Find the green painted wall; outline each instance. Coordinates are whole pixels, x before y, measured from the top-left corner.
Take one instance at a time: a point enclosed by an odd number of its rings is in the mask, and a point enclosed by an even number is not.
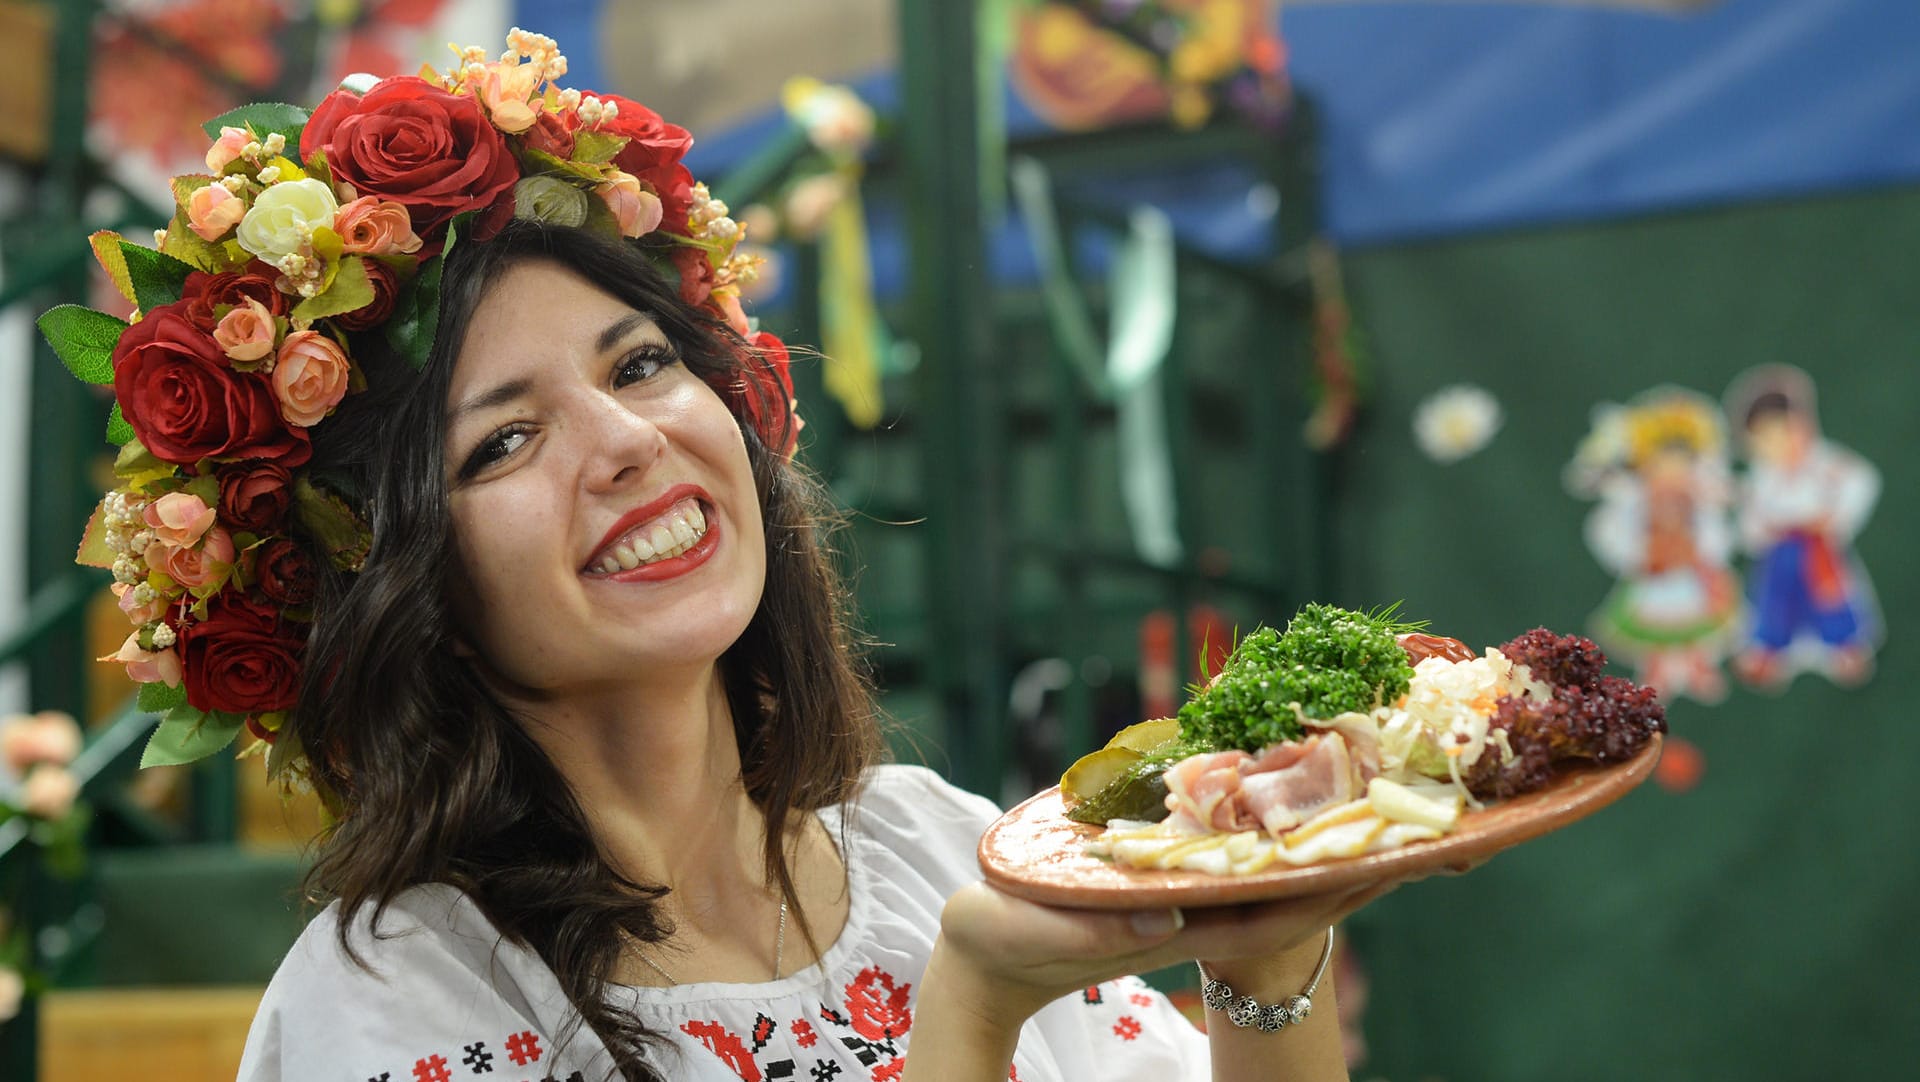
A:
[[[1912,799],[1920,742],[1912,705],[1920,577],[1908,547],[1920,521],[1915,471],[1920,352],[1920,192],[1905,190],[1349,253],[1351,299],[1372,343],[1376,394],[1366,429],[1341,458],[1339,601],[1406,600],[1409,610],[1472,642],[1497,642],[1535,623],[1579,630],[1611,582],[1582,545],[1581,524],[1591,505],[1565,494],[1560,477],[1595,405],[1668,381],[1719,396],[1737,373],[1758,362],[1793,362],[1816,377],[1826,434],[1880,464],[1886,487],[1858,545],[1886,612],[1887,640],[1874,681],[1852,692],[1807,675],[1777,698],[1740,689],[1716,708],[1682,701],[1669,712],[1673,732],[1702,748],[1707,769],[1698,787],[1678,795],[1651,784],[1598,817],[1499,857],[1466,877],[1412,883],[1353,922],[1373,983],[1366,1021],[1373,1057],[1355,1078],[1474,1080],[1753,1080],[1904,1075],[1920,1053],[1913,978],[1920,974],[1920,823]],[[1412,445],[1411,411],[1427,393],[1458,380],[1494,388],[1507,408],[1507,425],[1485,452],[1449,467],[1428,462]]]

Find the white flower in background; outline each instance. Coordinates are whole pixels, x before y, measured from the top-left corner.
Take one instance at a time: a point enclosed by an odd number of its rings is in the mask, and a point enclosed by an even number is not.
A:
[[[1441,389],[1430,396],[1416,409],[1413,421],[1414,435],[1423,452],[1437,462],[1450,463],[1471,455],[1486,445],[1500,428],[1504,417],[1499,403],[1489,391],[1474,385],[1458,384]]]
[[[19,973],[10,968],[0,965],[0,1024],[10,1020],[18,1014],[24,994],[24,982]]]

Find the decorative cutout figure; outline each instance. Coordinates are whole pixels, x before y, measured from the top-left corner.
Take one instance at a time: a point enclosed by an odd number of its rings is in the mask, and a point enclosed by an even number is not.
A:
[[[1821,437],[1813,380],[1803,371],[1787,365],[1766,365],[1743,374],[1727,393],[1728,412],[1740,426],[1747,467],[1738,489],[1740,538],[1755,560],[1748,574],[1752,621],[1736,663],[1742,679],[1763,690],[1782,690],[1799,672],[1813,670],[1846,687],[1866,681],[1883,628],[1871,583],[1853,552],[1853,541],[1876,505],[1881,486],[1880,470],[1856,453]]]
[[[1721,665],[1738,630],[1741,607],[1736,577],[1729,565],[1734,540],[1727,518],[1731,494],[1724,425],[1718,407],[1704,395],[1672,386],[1647,391],[1625,406],[1606,404],[1595,410],[1592,430],[1583,440],[1567,473],[1567,485],[1576,495],[1600,501],[1586,522],[1586,539],[1597,560],[1620,579],[1593,617],[1594,635],[1610,654],[1637,664],[1637,681],[1655,687],[1665,699],[1689,696],[1705,703],[1719,702],[1727,692]]]

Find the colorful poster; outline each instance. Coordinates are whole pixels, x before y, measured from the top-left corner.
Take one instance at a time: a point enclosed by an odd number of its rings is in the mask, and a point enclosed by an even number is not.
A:
[[[1870,517],[1882,488],[1880,470],[1857,453],[1824,437],[1818,418],[1814,382],[1805,372],[1787,365],[1768,365],[1750,370],[1734,382],[1726,397],[1728,412],[1738,426],[1745,465],[1737,492],[1740,542],[1753,561],[1746,572],[1751,618],[1736,659],[1743,680],[1763,690],[1783,690],[1799,672],[1815,671],[1842,685],[1857,685],[1870,677],[1883,626],[1871,582],[1852,545]]]
[[[1666,700],[1686,696],[1710,704],[1726,695],[1723,663],[1737,636],[1742,609],[1738,580],[1732,569],[1731,484],[1724,423],[1717,405],[1704,395],[1671,386],[1646,391],[1625,405],[1604,404],[1594,412],[1592,429],[1582,442],[1566,475],[1569,489],[1598,503],[1586,522],[1586,541],[1599,562],[1619,579],[1593,618],[1594,636],[1610,655],[1635,664],[1637,681],[1655,687]]]

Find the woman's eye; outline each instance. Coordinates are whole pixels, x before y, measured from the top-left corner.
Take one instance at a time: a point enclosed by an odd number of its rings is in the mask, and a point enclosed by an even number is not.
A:
[[[474,451],[462,468],[461,473],[463,477],[469,477],[488,466],[505,458],[517,451],[530,438],[531,432],[523,425],[511,425],[497,431],[485,439]]]
[[[615,387],[624,387],[650,378],[666,367],[678,361],[678,356],[668,347],[657,345],[648,345],[629,353],[618,362],[613,373],[612,382]]]

